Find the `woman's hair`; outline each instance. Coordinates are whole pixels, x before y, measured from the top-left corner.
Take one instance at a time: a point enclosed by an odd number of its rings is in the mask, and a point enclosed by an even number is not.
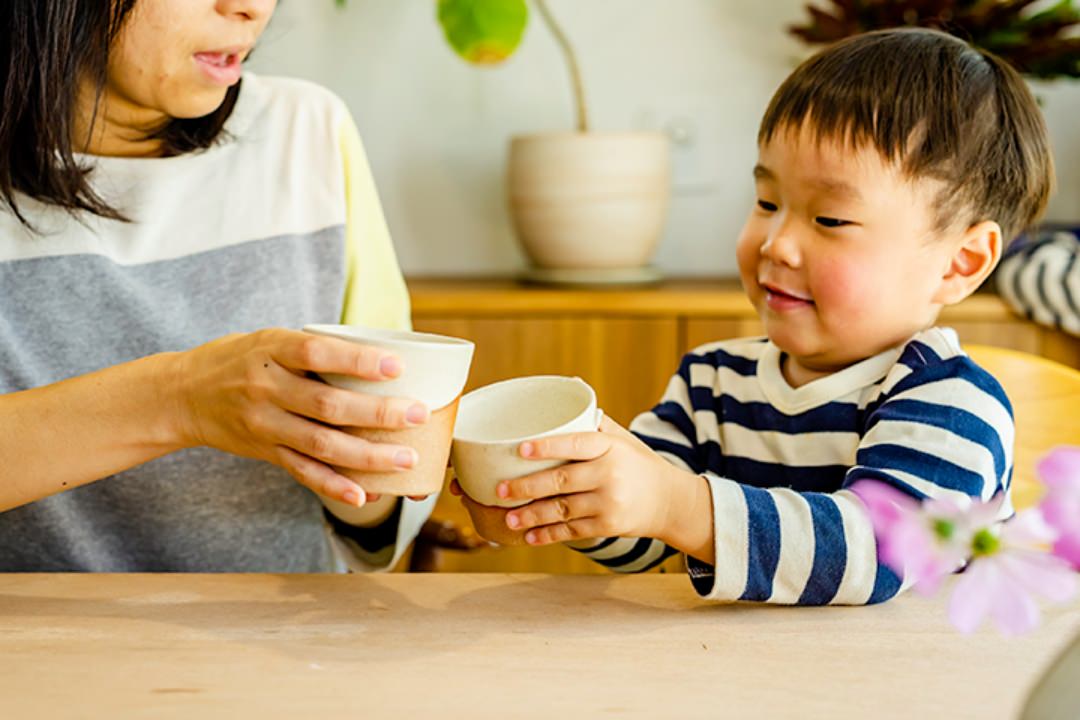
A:
[[[79,164],[72,141],[81,81],[94,85],[99,97],[105,86],[110,48],[137,0],[0,0],[0,198],[27,227],[31,225],[16,204],[17,192],[76,214],[86,212],[114,219],[124,219],[121,213],[103,200],[89,184],[89,169]],[[239,85],[232,86],[220,108],[207,116],[191,119],[171,119],[149,136],[160,141],[164,155],[177,155],[208,147],[218,139],[238,97]]]
[[[939,228],[957,222],[997,221],[1007,241],[1035,222],[1043,211],[1053,186],[1053,166],[1047,130],[1035,100],[1020,75],[1002,59],[937,30],[903,29],[872,32],[848,38],[820,52],[797,68],[775,93],[759,129],[758,143],[766,143],[778,132],[798,128],[805,122],[818,139],[830,138],[873,147],[888,161],[897,163],[909,178],[931,177],[944,182],[936,204]]]

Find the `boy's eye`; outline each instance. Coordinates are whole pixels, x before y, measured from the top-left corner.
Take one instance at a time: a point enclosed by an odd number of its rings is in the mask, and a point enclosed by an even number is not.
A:
[[[853,224],[852,222],[836,218],[820,216],[814,219],[820,225],[827,228],[837,228]]]
[[[777,205],[773,203],[763,200],[758,200],[757,203],[758,207],[767,212],[775,212],[777,209]]]

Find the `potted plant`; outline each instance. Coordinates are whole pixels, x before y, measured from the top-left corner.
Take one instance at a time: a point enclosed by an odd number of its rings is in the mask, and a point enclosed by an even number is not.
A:
[[[831,7],[823,9],[808,3],[810,22],[789,28],[790,32],[810,44],[830,43],[858,33],[885,28],[912,26],[936,28],[957,36],[1004,59],[1025,75],[1038,79],[1073,78],[1080,77],[1080,37],[1074,33],[1080,26],[1080,7],[1072,0],[1060,0],[1041,10],[1036,10],[1037,0],[895,0],[891,2],[876,0],[831,0]]]
[[[545,0],[531,2],[561,50],[569,72],[575,111],[574,128],[512,137],[509,145],[506,182],[510,212],[516,234],[531,264],[524,278],[540,282],[595,284],[643,283],[659,279],[659,273],[648,265],[664,229],[670,192],[670,150],[668,136],[659,132],[600,132],[590,127],[588,109],[576,53]],[[498,64],[510,57],[520,44],[530,16],[527,0],[437,0],[437,17],[451,48],[466,61],[479,66]]]

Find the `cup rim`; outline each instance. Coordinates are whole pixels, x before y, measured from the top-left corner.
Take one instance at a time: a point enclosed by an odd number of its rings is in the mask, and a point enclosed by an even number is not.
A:
[[[303,327],[304,332],[351,341],[392,342],[401,346],[422,348],[436,346],[454,346],[462,348],[471,348],[475,346],[472,341],[455,337],[415,331],[386,329],[353,324],[310,324]]]
[[[486,385],[471,391],[461,396],[459,403],[458,417],[459,425],[463,406],[470,397],[475,397],[495,391],[501,386],[526,380],[535,381],[543,381],[554,380],[565,383],[572,383],[587,390],[589,397],[589,402],[583,410],[565,422],[554,428],[538,433],[496,440],[487,440],[459,435],[456,426],[452,438],[454,442],[470,443],[476,445],[498,446],[519,444],[525,441],[560,434],[565,432],[564,428],[588,412],[591,406],[594,415],[598,412],[595,388],[578,376],[550,375],[532,375],[511,378]]]

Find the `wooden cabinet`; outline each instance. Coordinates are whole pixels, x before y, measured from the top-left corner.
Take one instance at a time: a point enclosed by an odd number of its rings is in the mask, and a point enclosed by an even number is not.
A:
[[[517,376],[551,374],[579,376],[595,388],[603,411],[625,424],[662,394],[668,376],[679,360],[679,324],[676,318],[635,318],[615,316],[549,317],[512,316],[492,317],[468,317],[445,315],[423,315],[418,312],[414,317],[415,329],[470,339],[477,344],[467,390]]]
[[[415,329],[472,339],[477,346],[468,389],[511,377],[536,374],[579,375],[596,389],[601,408],[623,426],[656,403],[684,352],[709,341],[762,333],[757,317],[735,280],[673,280],[654,287],[631,289],[563,289],[522,285],[508,280],[454,280],[410,278]],[[1080,340],[1038,326],[1012,314],[996,295],[982,292],[943,312],[939,323],[957,329],[962,341],[1013,348],[1047,357],[1080,368]],[[570,550],[557,548],[495,548],[463,553],[447,551],[438,554],[437,569],[449,571],[606,572]],[[444,492],[434,516],[468,525],[468,519],[456,498]],[[667,568],[678,567],[673,558]]]

